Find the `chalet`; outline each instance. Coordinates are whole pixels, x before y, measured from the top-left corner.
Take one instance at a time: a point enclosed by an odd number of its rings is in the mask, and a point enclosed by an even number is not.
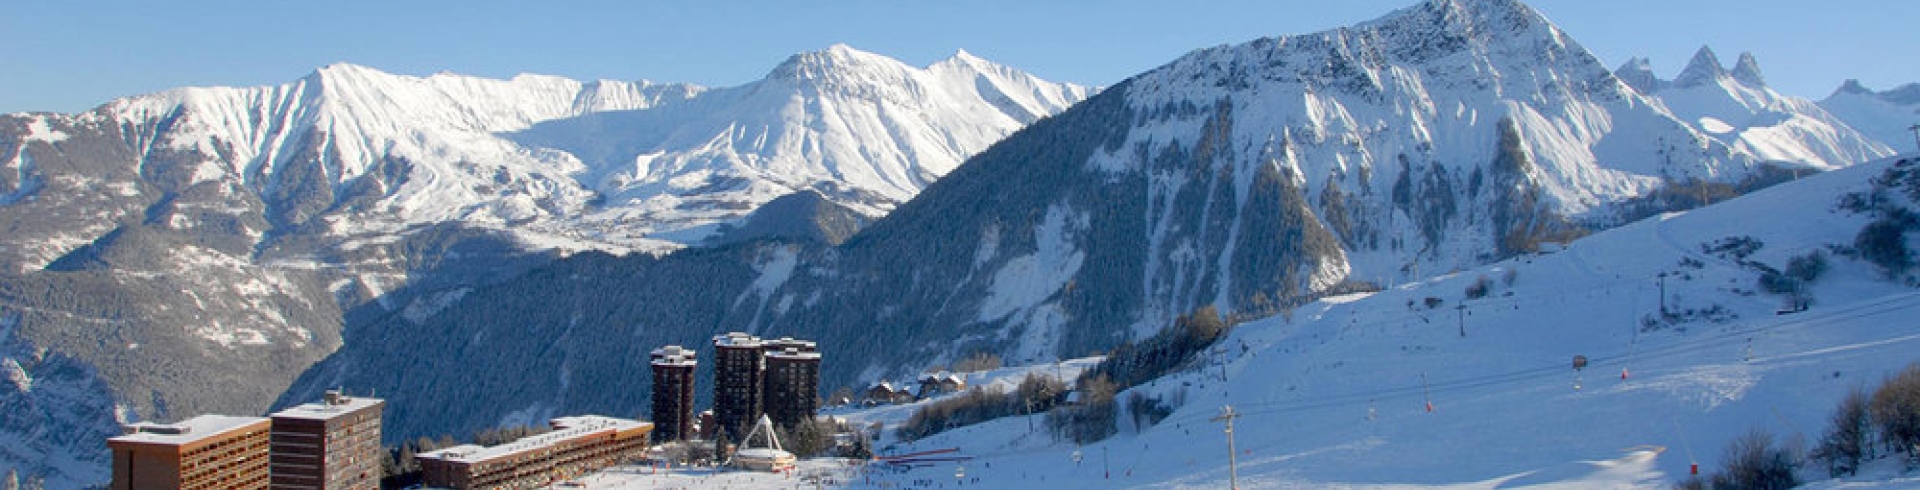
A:
[[[902,387],[896,387],[890,382],[883,381],[873,385],[867,389],[861,401],[863,405],[872,406],[903,403],[912,401],[914,397],[910,390]]]
[[[947,393],[957,393],[966,389],[966,383],[964,377],[957,374],[946,372],[923,375],[918,381],[920,386],[919,397],[924,398]]]

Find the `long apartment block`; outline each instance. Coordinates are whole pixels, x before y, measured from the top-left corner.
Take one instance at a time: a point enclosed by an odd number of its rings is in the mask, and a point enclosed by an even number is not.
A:
[[[514,490],[538,488],[562,482],[615,465],[641,460],[646,456],[648,437],[654,427],[652,423],[608,417],[590,415],[558,418],[550,421],[551,432],[525,437],[509,443],[488,447],[468,444],[417,454],[425,484],[430,487],[460,489],[493,489]]]

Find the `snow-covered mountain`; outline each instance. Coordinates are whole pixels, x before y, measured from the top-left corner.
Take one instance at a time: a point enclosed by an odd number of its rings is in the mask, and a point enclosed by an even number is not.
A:
[[[0,441],[17,441],[34,452],[0,451],[0,466],[41,475],[62,489],[104,479],[104,446],[88,434],[112,434],[118,421],[181,418],[195,413],[260,413],[302,372],[375,318],[424,318],[474,289],[512,276],[575,250],[663,252],[689,244],[655,236],[663,227],[704,227],[684,235],[696,239],[782,195],[809,189],[827,197],[808,214],[801,204],[738,226],[743,236],[792,234],[840,239],[996,139],[1085,97],[1086,88],[1056,84],[964,54],[922,70],[843,46],[796,57],[763,82],[717,91],[683,84],[575,80],[535,75],[496,80],[445,74],[416,78],[340,63],[288,84],[251,88],[186,88],[116,100],[81,114],[0,114],[0,252],[0,352],[23,379],[47,380],[38,389],[0,392],[0,406],[36,410],[48,424],[0,424]],[[802,135],[710,171],[642,173],[606,168],[610,161],[517,142],[514,133],[602,113],[635,118],[652,110],[672,119],[653,129],[751,127],[770,135]],[[699,159],[710,140],[689,137],[654,143],[649,149]],[[767,222],[788,215],[812,218],[807,226]],[[667,200],[713,202],[643,211]],[[738,122],[721,121],[703,109],[719,106]],[[850,204],[870,215],[840,216],[836,210]],[[713,175],[700,187],[677,185]],[[814,132],[817,126],[858,129]],[[887,133],[902,140],[866,140]]]
[[[685,104],[663,109],[608,112],[543,124],[512,136],[528,146],[557,149],[580,157],[591,170],[579,179],[605,196],[605,204],[589,218],[598,221],[657,223],[653,228],[670,231],[732,219],[776,197],[808,189],[871,217],[880,217],[959,165],[961,161],[1022,126],[1062,110],[1088,96],[1087,87],[1052,83],[962,52],[922,69],[889,58],[838,44],[823,51],[796,55],[772,70],[761,82],[705,92]]]
[[[1221,409],[1228,404],[1241,416],[1232,423],[1238,482],[1244,488],[1671,488],[1697,464],[1703,476],[1726,465],[1724,449],[1751,430],[1764,430],[1783,446],[1811,450],[1830,426],[1835,407],[1850,389],[1872,390],[1890,376],[1920,361],[1920,333],[1912,327],[1920,306],[1913,267],[1895,271],[1867,258],[1857,238],[1875,223],[1920,211],[1920,157],[1861,163],[1689,212],[1670,213],[1585,237],[1554,253],[1528,255],[1433,277],[1379,292],[1330,297],[1298,308],[1292,314],[1249,321],[1168,376],[1121,389],[1113,437],[1084,446],[1046,433],[1047,415],[998,419],[894,447],[894,454],[929,448],[960,447],[968,486],[1012,489],[1227,488],[1230,472]],[[1810,488],[1920,488],[1911,453],[1883,451],[1857,474],[1835,478],[1816,462],[1797,471]],[[956,467],[945,463],[871,475],[873,484],[954,478]],[[896,428],[912,406],[835,414]],[[656,483],[616,472],[590,479],[594,489],[648,488]],[[1911,257],[1918,228],[1908,220],[1898,244]],[[1132,407],[1157,407],[1167,411],[1155,416]],[[1052,377],[1045,364],[1024,370]],[[1574,356],[1589,360],[1576,370]]]
[[[1643,58],[1631,59],[1616,70],[1616,75],[1638,91],[1657,100],[1675,115],[1702,133],[1762,161],[1792,162],[1822,169],[1830,169],[1891,155],[1888,140],[1864,134],[1819,104],[1803,98],[1783,95],[1768,87],[1758,62],[1751,53],[1742,53],[1732,69],[1725,68],[1711,48],[1702,47],[1674,80],[1662,80],[1653,73],[1650,61]]]
[[[1863,133],[1893,148],[1904,150],[1916,144],[1916,134],[1909,128],[1920,123],[1920,83],[1911,83],[1881,92],[1876,92],[1864,86],[1857,80],[1850,79],[1820,103],[1823,108]]]
[[[575,256],[501,285],[473,289],[432,316],[388,321],[304,375],[279,403],[290,403],[342,384],[411,395],[390,408],[389,428],[402,436],[462,432],[556,412],[636,413],[648,380],[626,374],[648,348],[693,342],[729,330],[816,339],[832,361],[823,365],[826,386],[849,385],[989,351],[1016,362],[1078,356],[1142,338],[1184,313],[1209,305],[1242,318],[1284,312],[1328,294],[1382,288],[1543,248],[1653,213],[1719,200],[1791,175],[1780,166],[1824,167],[1833,161],[1767,161],[1695,129],[1657,101],[1634,90],[1538,12],[1513,0],[1431,0],[1359,26],[1200,50],[1114,86],[1053,117],[1042,119],[980,153],[838,247],[794,242],[749,242],[658,257]],[[469,372],[486,383],[439,384],[408,372],[425,369]]]

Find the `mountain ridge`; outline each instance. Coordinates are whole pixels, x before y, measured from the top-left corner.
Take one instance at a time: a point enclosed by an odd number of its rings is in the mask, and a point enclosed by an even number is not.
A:
[[[988,352],[1021,364],[1082,355],[1143,338],[1178,316],[1208,305],[1237,318],[1277,315],[1327,295],[1382,288],[1545,248],[1640,216],[1704,203],[1656,196],[1692,196],[1694,188],[1737,192],[1786,171],[1694,129],[1654,99],[1636,92],[1538,12],[1513,1],[1431,1],[1352,27],[1201,49],[1110,87],[1062,113],[1038,121],[997,142],[838,247],[782,241],[748,242],[651,258],[584,257],[557,262],[528,281],[477,290],[416,327],[452,338],[485,338],[547,353],[538,359],[462,346],[434,346],[405,328],[380,328],[380,338],[349,346],[308,372],[280,401],[287,404],[341,384],[417,394],[420,405],[485,396],[497,403],[439,418],[395,408],[392,429],[405,434],[457,433],[549,412],[636,412],[645,402],[609,394],[644,390],[647,382],[614,374],[653,345],[689,343],[726,331],[815,339],[827,358],[858,352],[851,362],[823,363],[823,386],[854,385]],[[414,367],[445,364],[504,378],[498,387],[433,385],[408,380],[393,359],[402,357]],[[577,345],[552,338],[555,331],[572,338],[623,338],[627,346]],[[688,281],[663,270],[724,270]]]
[[[1861,132],[1843,118],[1829,111],[1824,105],[1804,98],[1784,95],[1767,86],[1757,58],[1744,51],[1731,69],[1724,67],[1710,47],[1702,46],[1674,80],[1661,80],[1651,71],[1651,63],[1643,59],[1633,60],[1616,70],[1616,75],[1638,91],[1656,101],[1699,132],[1764,162],[1799,162],[1823,169],[1833,169],[1852,163],[1893,155],[1893,151],[1884,140]]]

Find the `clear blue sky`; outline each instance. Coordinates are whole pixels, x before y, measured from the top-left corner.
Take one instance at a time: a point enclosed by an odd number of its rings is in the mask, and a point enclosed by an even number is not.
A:
[[[1008,0],[636,1],[259,1],[32,0],[11,2],[0,13],[0,111],[82,111],[113,98],[180,86],[276,84],[294,80],[329,62],[347,61],[397,73],[421,75],[444,71],[500,78],[528,71],[584,79],[644,79],[727,87],[757,79],[785,57],[842,42],[921,66],[961,49],[1056,80],[1104,86],[1195,49],[1277,35],[1312,32],[1372,19],[1418,0],[1139,0],[1063,1]],[[1671,78],[1701,44],[1712,45],[1728,64],[1742,51],[1754,51],[1776,90],[1821,99],[1846,78],[1858,78],[1877,90],[1920,80],[1920,2],[1902,0],[1537,0],[1530,2],[1612,67],[1632,56],[1650,56],[1659,75]]]

